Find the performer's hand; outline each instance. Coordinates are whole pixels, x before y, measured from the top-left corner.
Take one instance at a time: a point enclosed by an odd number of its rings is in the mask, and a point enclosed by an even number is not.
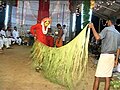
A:
[[[93,23],[89,23],[89,28],[93,28],[94,27]]]

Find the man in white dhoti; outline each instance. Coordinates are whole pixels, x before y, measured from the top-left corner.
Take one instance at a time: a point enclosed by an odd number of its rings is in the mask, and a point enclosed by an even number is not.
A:
[[[14,38],[16,43],[19,45],[21,45],[22,41],[22,39],[20,37],[19,33],[16,26],[15,28],[14,26],[14,29],[12,33],[13,37]]]
[[[98,90],[100,77],[104,77],[105,79],[105,89],[103,90],[109,90],[110,84],[110,78],[112,75],[112,71],[114,66],[115,58],[114,54],[116,53],[117,49],[120,44],[120,34],[115,28],[113,24],[115,23],[115,19],[112,18],[114,17],[110,18],[109,21],[108,19],[106,23],[108,27],[105,27],[100,33],[100,34],[97,33],[95,29],[93,24],[91,23],[90,22],[89,26],[92,30],[94,37],[95,35],[96,40],[100,40],[101,38],[102,42],[101,49],[101,53],[98,63],[96,72],[95,76],[94,87],[93,85],[93,90]]]
[[[7,27],[6,34],[7,39],[8,38],[9,45],[16,43],[15,42],[15,40],[12,35],[11,27]]]
[[[3,27],[1,31],[0,29],[0,33],[2,36],[3,42],[7,49],[10,48],[9,42],[7,38],[6,37],[5,27],[4,29]]]

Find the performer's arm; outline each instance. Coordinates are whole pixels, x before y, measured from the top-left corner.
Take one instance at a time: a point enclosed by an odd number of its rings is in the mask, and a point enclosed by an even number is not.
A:
[[[31,26],[30,31],[33,36],[35,36],[36,32],[36,25],[32,25],[34,26]]]
[[[100,40],[101,37],[100,36],[96,31],[92,22],[91,24],[90,22],[89,27],[90,28],[91,28],[93,33],[96,40]]]

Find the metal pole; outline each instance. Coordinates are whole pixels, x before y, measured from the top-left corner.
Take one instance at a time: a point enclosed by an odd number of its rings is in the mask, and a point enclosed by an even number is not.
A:
[[[24,14],[24,0],[22,0],[22,15],[21,26],[23,26],[23,20],[24,16],[23,18]]]
[[[65,4],[63,4],[63,13],[62,17],[63,15],[62,22],[62,27],[64,23],[64,14]]]
[[[72,26],[73,16],[71,11],[70,14],[70,23],[69,36],[69,41],[73,40],[72,39]]]
[[[101,22],[101,19],[100,17],[99,22],[98,32],[100,32],[101,27],[100,29]]]

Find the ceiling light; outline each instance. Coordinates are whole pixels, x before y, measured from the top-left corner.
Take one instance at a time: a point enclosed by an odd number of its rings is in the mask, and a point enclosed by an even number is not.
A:
[[[102,6],[99,7],[102,8]]]
[[[100,5],[102,2],[99,2]]]
[[[107,2],[106,1],[107,5],[111,5],[109,4],[111,3]]]
[[[115,3],[115,1],[112,2]]]
[[[99,8],[95,9],[98,10],[99,10]]]

